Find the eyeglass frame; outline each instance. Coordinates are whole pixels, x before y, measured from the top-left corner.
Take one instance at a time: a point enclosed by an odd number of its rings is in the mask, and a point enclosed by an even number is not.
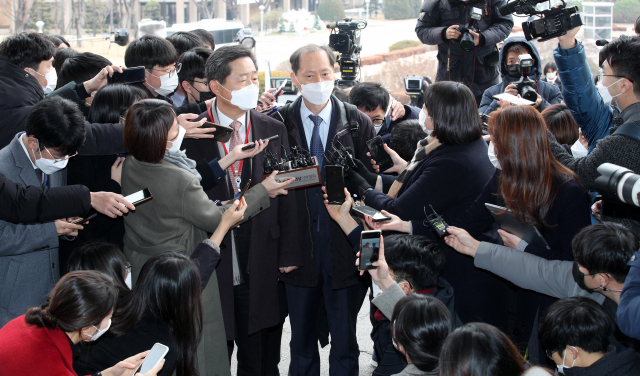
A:
[[[178,62],[171,71],[169,71],[162,69],[152,68],[148,70],[152,71],[154,70],[163,72],[168,73],[168,77],[171,78],[175,72],[175,74],[178,74],[180,72],[182,65],[183,64]],[[153,75],[156,77],[159,77],[157,76]],[[149,72],[150,74],[152,73],[150,72]]]
[[[69,159],[78,155],[78,152],[72,155],[66,155],[62,158],[58,158],[54,157],[52,153],[48,150],[46,146],[43,145],[44,148],[49,154],[53,159],[53,162],[51,162],[55,164],[58,163],[63,162]],[[42,154],[41,149],[39,149],[41,156]]]
[[[599,68],[598,75],[597,74],[598,80],[598,82],[602,82],[603,81],[603,77],[609,76],[614,77],[623,78],[629,80],[632,84],[633,82],[633,80],[624,76],[616,75],[608,75],[604,74],[604,72],[602,68]]]

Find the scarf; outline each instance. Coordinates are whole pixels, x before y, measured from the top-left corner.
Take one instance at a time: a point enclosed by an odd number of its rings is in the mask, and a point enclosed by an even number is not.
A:
[[[171,153],[167,150],[163,158],[164,160],[173,164],[180,168],[185,170],[195,175],[199,179],[197,180],[202,180],[202,177],[196,169],[196,162],[188,158],[185,151],[179,150],[181,151]]]
[[[419,163],[421,161],[431,152],[440,146],[441,144],[437,138],[430,136],[425,139],[421,140],[412,160],[410,164],[405,168],[392,185],[388,193],[388,197],[395,199],[396,198],[404,183],[408,178]]]

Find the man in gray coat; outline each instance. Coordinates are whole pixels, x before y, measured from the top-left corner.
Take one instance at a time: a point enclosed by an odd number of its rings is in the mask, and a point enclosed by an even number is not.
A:
[[[0,172],[15,182],[23,186],[41,186],[45,189],[66,185],[66,165],[69,158],[75,155],[85,142],[85,123],[82,114],[73,102],[57,97],[53,97],[44,100],[35,105],[32,112],[28,115],[24,132],[18,133],[9,144],[0,151]],[[25,313],[29,307],[45,304],[46,296],[59,278],[58,251],[58,237],[71,240],[83,226],[70,223],[65,219],[41,224],[23,225],[0,221],[0,302],[0,327],[14,318]]]

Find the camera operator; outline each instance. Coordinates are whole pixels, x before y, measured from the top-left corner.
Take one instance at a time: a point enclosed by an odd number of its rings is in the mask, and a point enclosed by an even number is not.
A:
[[[532,80],[537,96],[534,107],[541,112],[551,104],[561,103],[562,95],[558,87],[552,84],[540,80],[540,75],[542,71],[540,55],[534,43],[528,41],[523,37],[510,37],[504,43],[500,50],[500,54],[499,63],[502,82],[487,89],[484,93],[479,108],[480,113],[489,114],[499,108],[498,101],[492,97],[497,94],[506,93],[516,96],[523,95],[523,92],[519,92],[517,83],[521,81],[525,75],[519,63],[519,56],[530,55],[533,59],[533,65],[530,71],[526,77]]]
[[[384,143],[388,142],[391,135],[391,132],[395,125],[405,120],[419,118],[420,108],[406,105],[391,99],[391,107],[388,115],[386,110],[389,108],[390,96],[389,92],[379,83],[369,82],[365,82],[354,85],[349,94],[349,102],[354,105],[362,112],[370,118],[376,131],[377,135],[382,136]]]
[[[577,174],[587,190],[594,190],[594,183],[599,174],[596,168],[604,163],[610,163],[625,167],[633,171],[640,171],[640,140],[637,135],[640,129],[640,71],[637,67],[640,56],[640,37],[622,36],[605,45],[600,52],[601,75],[598,88],[593,81],[583,45],[574,39],[580,28],[575,28],[558,38],[559,46],[553,53],[563,85],[563,90],[566,103],[588,141],[590,154],[581,158],[575,158],[560,145],[552,134],[549,135],[554,156]],[[621,223],[636,230],[640,230],[640,223],[637,219],[613,217],[602,215],[603,220]],[[597,93],[601,90],[607,92],[612,96],[612,105],[620,109],[621,113],[614,118],[611,109]]]
[[[417,36],[424,44],[433,45],[438,45],[438,59],[439,63],[435,82],[446,80],[459,81],[471,88],[478,104],[484,91],[499,82],[499,73],[496,66],[497,60],[497,53],[495,45],[508,37],[513,26],[513,19],[511,15],[501,16],[498,10],[500,6],[506,4],[506,0],[467,1],[425,0],[422,6],[416,27]],[[481,9],[481,18],[473,25],[477,31],[469,31],[468,36],[472,36],[475,48],[466,53],[461,47],[460,38],[464,35],[458,29],[468,24],[474,7]]]

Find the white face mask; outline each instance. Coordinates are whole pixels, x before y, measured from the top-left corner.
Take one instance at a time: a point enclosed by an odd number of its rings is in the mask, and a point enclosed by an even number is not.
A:
[[[106,328],[101,330],[97,327],[94,325],[93,327],[99,330],[88,339],[84,340],[86,342],[91,342],[95,341],[108,331],[111,325],[111,319],[109,319],[109,323]]]
[[[295,75],[294,76],[301,86],[301,94],[306,100],[315,105],[322,105],[328,102],[330,98],[334,88],[334,84],[333,80],[317,82],[313,83],[305,84],[301,84]]]
[[[564,370],[567,368],[573,368],[573,366],[575,363],[576,359],[574,358],[572,365],[569,367],[564,365],[565,361],[565,357],[567,352],[566,348],[563,355],[562,364],[556,365],[558,373],[560,374],[564,374]],[[578,350],[571,346],[567,346],[570,347],[577,351]]]
[[[186,133],[186,129],[179,125],[178,124],[179,130],[179,131],[178,135],[176,139],[172,141],[167,141],[173,145],[168,149],[166,150],[170,153],[176,153],[180,151],[180,147]]]
[[[624,78],[622,78],[608,86],[604,86],[604,85],[600,80],[598,83],[596,87],[597,87],[598,91],[602,97],[605,104],[607,104],[611,105],[612,99],[617,97],[623,93],[621,92],[613,97],[609,92],[609,88],[621,81]],[[618,108],[619,110],[619,105]]]
[[[52,68],[46,75],[44,75],[32,69],[32,72],[41,76],[45,78],[47,85],[43,87],[43,90],[46,95],[54,90],[55,90],[57,83],[57,74],[56,70]]]
[[[427,134],[429,137],[432,131],[432,130],[427,129],[426,126],[426,119],[431,118],[425,114],[427,113],[425,113],[422,109],[419,114],[419,120],[418,118],[419,123],[422,128]]]
[[[39,142],[38,147],[40,154],[40,158],[36,160],[35,151],[33,151],[35,161],[35,165],[45,174],[50,175],[59,171],[66,167],[68,162],[68,158],[65,159],[54,164],[54,160],[46,159],[42,157],[42,152],[39,148]],[[44,149],[51,154],[46,147]]]
[[[230,101],[220,95],[219,97],[234,105],[244,111],[247,111],[256,107],[259,96],[259,89],[257,85],[251,84],[240,89],[231,91],[220,84],[221,87],[230,92],[232,96]]]
[[[571,147],[571,152],[574,158],[580,158],[586,156],[588,153],[588,151],[580,141],[581,140],[577,140]]]
[[[557,72],[548,72],[547,74],[546,72],[546,77],[547,81],[551,83],[555,82],[555,81],[557,77]]]
[[[179,84],[179,79],[175,70],[172,74],[168,74],[161,76],[156,76],[150,73],[150,75],[160,79],[161,84],[159,88],[156,88],[150,85],[155,90],[157,94],[167,96],[174,92]]]
[[[489,159],[496,169],[497,169],[501,170],[501,166],[499,162],[495,153],[495,149],[493,144],[491,141],[488,146],[488,155]]]

